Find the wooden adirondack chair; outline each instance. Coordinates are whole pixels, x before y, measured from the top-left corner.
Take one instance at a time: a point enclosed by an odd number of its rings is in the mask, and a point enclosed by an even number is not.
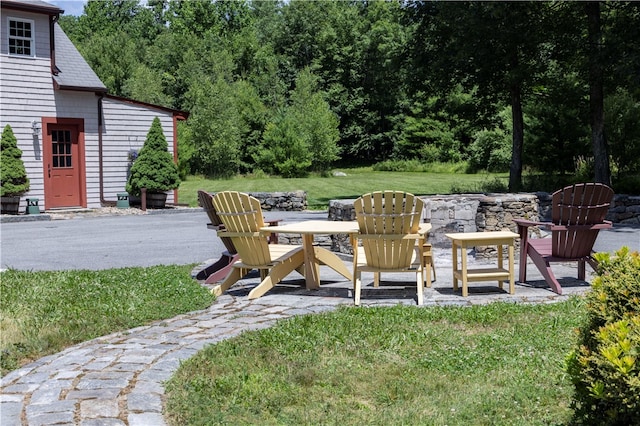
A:
[[[274,244],[269,244],[268,238],[259,230],[265,226],[259,200],[246,194],[233,191],[223,191],[214,195],[212,199],[213,205],[225,228],[217,233],[222,238],[230,238],[240,257],[238,261],[232,265],[232,269],[222,283],[217,286],[212,290],[214,294],[220,295],[249,271],[255,269],[260,270],[262,282],[248,294],[249,300],[260,297],[294,270],[302,267],[304,260],[302,246]]]
[[[530,257],[553,291],[562,295],[562,289],[560,284],[553,274],[550,264],[554,262],[578,262],[578,279],[585,280],[585,263],[589,263],[594,270],[598,267],[593,255],[593,247],[600,229],[612,228],[612,222],[604,220],[613,198],[613,190],[608,186],[597,183],[583,183],[569,186],[557,191],[552,194],[552,222],[537,222],[519,219],[515,219],[519,231],[521,244],[519,278],[519,282],[526,282],[527,256]],[[529,238],[529,228],[533,226],[544,227],[551,231],[551,238]]]
[[[354,250],[354,303],[359,306],[361,294],[361,272],[374,272],[374,286],[378,288],[381,272],[411,272],[416,274],[416,283],[418,304],[423,305],[423,288],[427,277],[425,273],[425,258],[422,251],[429,225],[421,225],[420,220],[424,202],[410,193],[391,191],[367,193],[354,202],[355,214],[360,232],[355,238],[362,243]]]
[[[233,265],[239,258],[237,251],[230,237],[222,237],[221,239],[226,249],[222,254],[219,260],[205,268],[197,274],[196,279],[201,280],[205,280],[205,283],[209,284],[217,282],[225,278],[231,270]],[[213,206],[211,194],[202,190],[198,190],[198,198],[199,204],[210,218],[206,228],[217,231],[225,228],[221,220]]]
[[[226,249],[222,254],[219,260],[212,264],[206,267],[197,274],[196,279],[201,280],[205,280],[205,284],[211,284],[223,280],[228,274],[232,268],[232,264],[238,260],[239,256],[231,238],[227,237],[222,237],[221,239]],[[212,200],[213,194],[202,190],[197,190],[199,204],[210,218],[206,228],[217,231],[224,230],[224,226],[213,205]],[[275,244],[278,240],[278,236],[275,232],[268,236],[270,243]],[[264,221],[269,226],[274,226],[279,225],[280,219]]]

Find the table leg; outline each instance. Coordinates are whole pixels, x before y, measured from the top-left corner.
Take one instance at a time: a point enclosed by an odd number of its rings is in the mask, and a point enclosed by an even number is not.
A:
[[[497,248],[498,254],[497,252],[498,260],[498,267],[499,269],[503,269],[503,246],[499,244],[498,246],[497,244]],[[503,280],[499,280],[498,283],[500,289],[502,290],[503,288]]]
[[[315,257],[317,263],[323,264],[331,268],[346,278],[350,281],[352,281],[353,277],[352,273],[348,270],[343,261],[334,253],[324,248],[318,247],[314,247]]]
[[[314,246],[313,245],[313,234],[304,234],[302,237],[304,256],[304,266],[306,286],[307,290],[320,288],[319,267]]]
[[[467,266],[467,254],[466,245],[462,243],[461,248],[461,257],[462,269],[461,273],[462,277],[462,296],[467,298],[468,294],[468,289]]]
[[[514,252],[515,248],[514,246],[514,242],[513,242],[509,244],[509,278],[510,282],[509,287],[509,292],[511,295],[515,294],[515,283],[514,260]]]
[[[454,292],[458,290],[458,280],[456,277],[456,273],[458,269],[457,248],[457,246],[456,242],[452,242],[452,249],[453,281],[453,288]]]

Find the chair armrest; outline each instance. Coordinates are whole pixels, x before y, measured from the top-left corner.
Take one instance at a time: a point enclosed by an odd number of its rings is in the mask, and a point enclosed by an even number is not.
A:
[[[269,226],[276,226],[283,220],[281,219],[272,219],[271,220],[267,220],[263,221]]]
[[[432,227],[433,226],[429,223],[421,223],[419,226],[418,231],[417,231],[419,235],[425,236],[431,231]]]
[[[518,226],[519,227],[526,227],[524,228],[535,226],[550,227],[548,226],[554,225],[550,222],[544,222],[534,221],[523,219],[514,219],[514,221]]]
[[[263,233],[259,232],[230,232],[223,230],[219,230],[216,234],[220,237],[245,237],[252,238],[261,237]]]
[[[603,221],[603,223],[594,224],[588,225],[551,225],[550,228],[553,231],[582,230],[593,230],[608,229],[612,227],[612,222],[608,221]]]

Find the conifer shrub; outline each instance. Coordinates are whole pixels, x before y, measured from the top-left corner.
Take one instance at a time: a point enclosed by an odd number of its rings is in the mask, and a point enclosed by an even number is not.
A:
[[[567,360],[567,369],[575,388],[572,404],[576,424],[594,424],[621,425],[640,424],[640,256],[638,252],[631,252],[624,246],[611,257],[608,252],[595,254],[599,263],[598,274],[587,297],[587,321],[580,331],[579,346],[569,354]]]
[[[131,167],[130,176],[126,185],[126,190],[130,195],[139,196],[142,188],[146,188],[148,193],[156,193],[168,191],[176,188],[180,185],[180,180],[177,166],[174,162],[171,154],[168,150],[168,146],[159,118],[155,117],[142,147],[137,158]]]
[[[4,197],[17,196],[21,195],[29,190],[30,184],[22,158],[22,152],[17,145],[17,140],[10,125],[8,123],[3,130],[0,141],[0,196]]]

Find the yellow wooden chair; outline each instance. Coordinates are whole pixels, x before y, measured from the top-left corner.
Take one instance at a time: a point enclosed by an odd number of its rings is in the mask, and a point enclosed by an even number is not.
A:
[[[361,242],[354,251],[354,303],[359,306],[361,293],[361,272],[374,272],[374,286],[378,288],[381,272],[410,272],[416,274],[416,283],[418,304],[423,305],[423,290],[426,280],[431,278],[425,274],[426,264],[431,259],[425,259],[423,249],[429,225],[419,223],[424,201],[410,193],[394,191],[366,193],[354,202],[355,215],[358,222],[359,233],[355,238]]]
[[[247,194],[231,191],[219,192],[213,196],[213,205],[225,228],[217,233],[222,238],[230,238],[241,259],[233,264],[233,268],[225,280],[211,291],[216,295],[220,295],[252,269],[260,270],[262,282],[249,293],[249,299],[258,298],[272,288],[295,269],[302,268],[304,260],[302,246],[275,244],[269,244],[266,234],[259,230],[266,226],[263,217],[259,200]]]

